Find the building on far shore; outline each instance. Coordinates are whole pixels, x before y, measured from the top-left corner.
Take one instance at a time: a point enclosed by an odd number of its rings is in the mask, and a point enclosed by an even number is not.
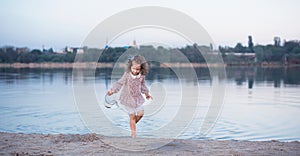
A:
[[[19,54],[20,53],[25,53],[30,52],[30,49],[26,47],[22,47],[20,48],[16,48],[16,52]]]
[[[234,52],[233,55],[236,56],[244,56],[255,57],[256,55],[256,53],[240,52]],[[233,53],[225,53],[226,55],[231,54]]]
[[[256,63],[257,61],[256,53],[242,52],[226,52],[225,54],[225,58],[224,58],[226,62],[232,62],[230,63],[239,62],[249,63],[251,62]]]
[[[72,53],[83,54],[84,53],[84,49],[80,47],[68,47],[68,46],[64,49],[64,53],[68,53],[68,52]]]

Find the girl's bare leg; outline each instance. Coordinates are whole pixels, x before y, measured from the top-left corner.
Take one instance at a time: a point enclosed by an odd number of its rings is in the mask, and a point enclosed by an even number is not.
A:
[[[136,119],[136,123],[138,123],[143,116],[144,115],[144,111],[139,111],[138,113],[137,111]]]
[[[130,114],[130,124],[131,134],[132,138],[135,138],[136,136],[136,116],[134,114]]]

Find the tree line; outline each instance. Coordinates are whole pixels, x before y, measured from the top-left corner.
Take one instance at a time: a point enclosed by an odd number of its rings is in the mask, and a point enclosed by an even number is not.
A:
[[[0,63],[32,63],[55,62],[61,63],[66,62],[74,62],[76,54],[82,57],[80,61],[87,62],[95,61],[95,58],[99,58],[98,62],[110,63],[117,62],[121,58],[125,59],[129,57],[130,54],[142,54],[147,58],[156,57],[165,62],[181,62],[187,58],[189,62],[200,63],[204,63],[205,59],[199,50],[203,49],[207,52],[216,55],[220,55],[226,63],[237,63],[246,62],[251,63],[274,62],[282,63],[283,61],[287,61],[290,63],[300,63],[300,41],[285,41],[282,45],[279,38],[274,38],[274,44],[265,45],[253,44],[251,35],[249,37],[248,46],[244,46],[240,43],[237,43],[235,47],[224,46],[226,47],[219,46],[218,50],[214,50],[212,46],[200,46],[196,44],[190,45],[180,48],[166,48],[161,46],[157,47],[150,46],[140,46],[139,48],[127,47],[110,47],[102,49],[83,47],[83,53],[71,52],[57,53],[52,50],[54,49],[45,50],[35,49],[31,50],[28,48],[18,48],[11,46],[6,46],[0,47]],[[251,53],[256,55],[245,55]],[[100,57],[98,55],[102,52]],[[255,56],[255,59],[252,57]]]
[[[225,46],[226,47],[219,46],[219,51],[220,51],[222,55],[224,60],[228,63],[233,62],[246,61],[244,62],[250,61],[254,61],[258,63],[267,62],[267,63],[271,62],[284,63],[296,64],[300,64],[300,42],[297,40],[285,41],[282,45],[279,37],[274,37],[274,42],[273,44],[263,45],[258,44],[254,46],[251,35],[249,36],[248,42],[248,46],[244,46],[240,43],[237,43],[235,47],[231,47]],[[254,53],[255,55],[255,60],[248,59],[250,58],[245,56],[241,55],[237,57],[234,56],[235,53],[247,53],[249,54]]]

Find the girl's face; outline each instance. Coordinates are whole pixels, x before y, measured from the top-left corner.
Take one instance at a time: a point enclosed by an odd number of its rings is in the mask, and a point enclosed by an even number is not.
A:
[[[132,75],[136,76],[137,75],[139,74],[141,69],[141,65],[136,63],[135,61],[132,62],[131,71]]]

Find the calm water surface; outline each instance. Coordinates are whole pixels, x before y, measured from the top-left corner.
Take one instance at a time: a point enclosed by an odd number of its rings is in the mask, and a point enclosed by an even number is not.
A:
[[[223,139],[227,140],[231,139],[242,140],[272,140],[291,141],[296,140],[300,141],[300,124],[299,120],[300,110],[300,68],[272,68],[236,67],[230,67],[226,69],[227,77],[225,81],[226,87],[226,94],[223,106],[222,111],[210,132],[205,136],[199,134],[199,128],[212,98],[212,83],[214,79],[219,79],[218,75],[211,76],[208,69],[204,68],[195,68],[198,79],[181,81],[182,85],[187,86],[192,86],[199,85],[200,101],[198,112],[191,124],[181,136],[181,138],[203,139]],[[22,69],[0,68],[0,131],[9,132],[38,133],[49,133],[53,134],[62,133],[89,133],[90,131],[83,123],[77,109],[74,98],[72,85],[78,78],[72,78],[72,69]],[[167,110],[176,114],[176,104],[178,101],[178,85],[179,81],[176,75],[170,69],[151,69],[147,78],[147,84],[153,91],[164,90],[166,94],[166,104],[155,111],[162,111]],[[99,111],[105,111],[105,113],[115,126],[129,130],[127,114],[117,109],[111,110],[105,110],[102,105],[104,96],[106,92],[111,86],[111,76],[112,69],[98,69],[95,75],[80,78],[87,84],[95,84],[95,92],[99,101]],[[145,116],[138,125],[138,129],[151,131],[154,128],[162,127],[172,120],[172,114],[167,113],[157,117],[147,110],[152,105],[147,105],[145,109],[146,113]],[[183,107],[189,107],[188,103]],[[152,93],[154,97],[156,93]]]

